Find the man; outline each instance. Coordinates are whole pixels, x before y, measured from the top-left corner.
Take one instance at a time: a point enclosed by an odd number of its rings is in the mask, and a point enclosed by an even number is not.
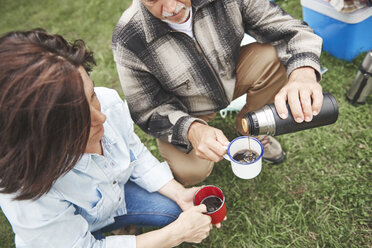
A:
[[[242,135],[241,120],[242,116],[249,111],[257,109],[274,100],[278,112],[282,118],[287,118],[288,112],[285,105],[287,100],[291,111],[297,122],[309,121],[320,111],[322,103],[322,89],[319,83],[321,77],[320,66],[321,38],[315,35],[309,27],[291,17],[275,4],[266,0],[135,0],[130,8],[124,12],[113,33],[113,51],[121,83],[134,121],[146,132],[156,137],[161,155],[169,164],[176,179],[185,185],[195,184],[206,178],[212,170],[214,162],[219,162],[226,151],[228,140],[222,131],[207,125],[217,111],[224,108],[234,99],[247,93],[246,104],[237,117],[237,129]],[[264,146],[264,159],[276,163],[284,161],[284,154],[279,143],[272,136],[259,137]],[[256,38],[258,42],[240,47],[245,32]]]

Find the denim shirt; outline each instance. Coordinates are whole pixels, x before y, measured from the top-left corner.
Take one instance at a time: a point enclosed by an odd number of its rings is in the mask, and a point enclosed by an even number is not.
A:
[[[135,236],[128,235],[114,236],[109,236],[102,240],[96,240],[90,233],[114,222],[114,217],[126,214],[126,204],[124,194],[125,183],[130,180],[152,193],[158,190],[173,178],[169,167],[165,162],[161,163],[148,151],[134,132],[133,125],[127,105],[121,99],[115,90],[100,87],[94,89],[101,104],[101,110],[107,117],[104,127],[104,135],[101,142],[104,156],[96,154],[84,154],[73,169],[56,181],[49,192],[36,200],[13,201],[14,194],[0,194],[0,206],[11,224],[15,235],[16,247],[33,247],[37,248],[48,247],[75,247],[79,248],[86,247],[136,247],[136,241]]]

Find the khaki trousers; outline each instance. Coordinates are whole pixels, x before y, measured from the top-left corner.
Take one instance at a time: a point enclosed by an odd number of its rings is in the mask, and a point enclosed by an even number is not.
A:
[[[236,83],[233,96],[233,100],[246,93],[247,93],[246,104],[238,114],[236,120],[236,127],[239,133],[243,134],[244,132],[241,126],[241,120],[247,112],[258,109],[268,103],[273,102],[276,94],[287,82],[286,72],[284,67],[278,58],[274,46],[256,43],[251,43],[241,48],[236,70]],[[197,157],[193,149],[188,155],[180,151],[171,144],[161,140],[157,139],[159,150],[161,155],[168,163],[176,180],[186,186],[194,185],[202,181],[209,176],[214,166],[214,162]],[[208,122],[213,119],[216,113],[206,116],[197,116]]]

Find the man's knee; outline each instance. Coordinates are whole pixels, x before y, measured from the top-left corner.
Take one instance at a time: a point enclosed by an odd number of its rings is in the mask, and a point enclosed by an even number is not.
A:
[[[239,59],[239,61],[248,56],[251,61],[253,61],[253,63],[257,63],[258,61],[263,64],[267,64],[275,62],[276,63],[280,63],[276,50],[273,45],[267,44],[262,44],[255,42],[241,47]]]
[[[176,180],[185,186],[189,186],[194,185],[202,181],[209,176],[213,168],[214,163],[215,162],[199,158],[196,154],[194,149],[188,154],[183,153],[177,149],[171,144],[167,142],[157,139],[157,141],[160,153],[163,158],[168,164]]]
[[[174,166],[171,166],[171,169],[176,180],[185,186],[192,186],[197,184],[203,181],[209,176],[213,169],[214,163],[213,161],[204,160],[197,164],[193,164],[192,168],[185,168],[185,166],[180,167],[179,165]]]
[[[283,70],[278,70],[282,67],[284,67],[278,57],[275,48],[271,45],[267,44],[253,43],[242,47],[240,53],[239,60],[237,64],[237,81],[250,79],[254,81],[255,78],[262,76],[267,72],[271,72],[274,71],[280,73],[286,72]]]

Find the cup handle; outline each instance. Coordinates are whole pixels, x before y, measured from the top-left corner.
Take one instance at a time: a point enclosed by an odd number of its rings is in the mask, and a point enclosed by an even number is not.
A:
[[[232,162],[228,154],[227,153],[223,155],[224,158],[229,161]],[[228,146],[225,146],[226,151],[228,148]]]
[[[227,160],[231,162],[231,160],[229,156],[227,155],[229,154],[224,154],[223,157]]]

